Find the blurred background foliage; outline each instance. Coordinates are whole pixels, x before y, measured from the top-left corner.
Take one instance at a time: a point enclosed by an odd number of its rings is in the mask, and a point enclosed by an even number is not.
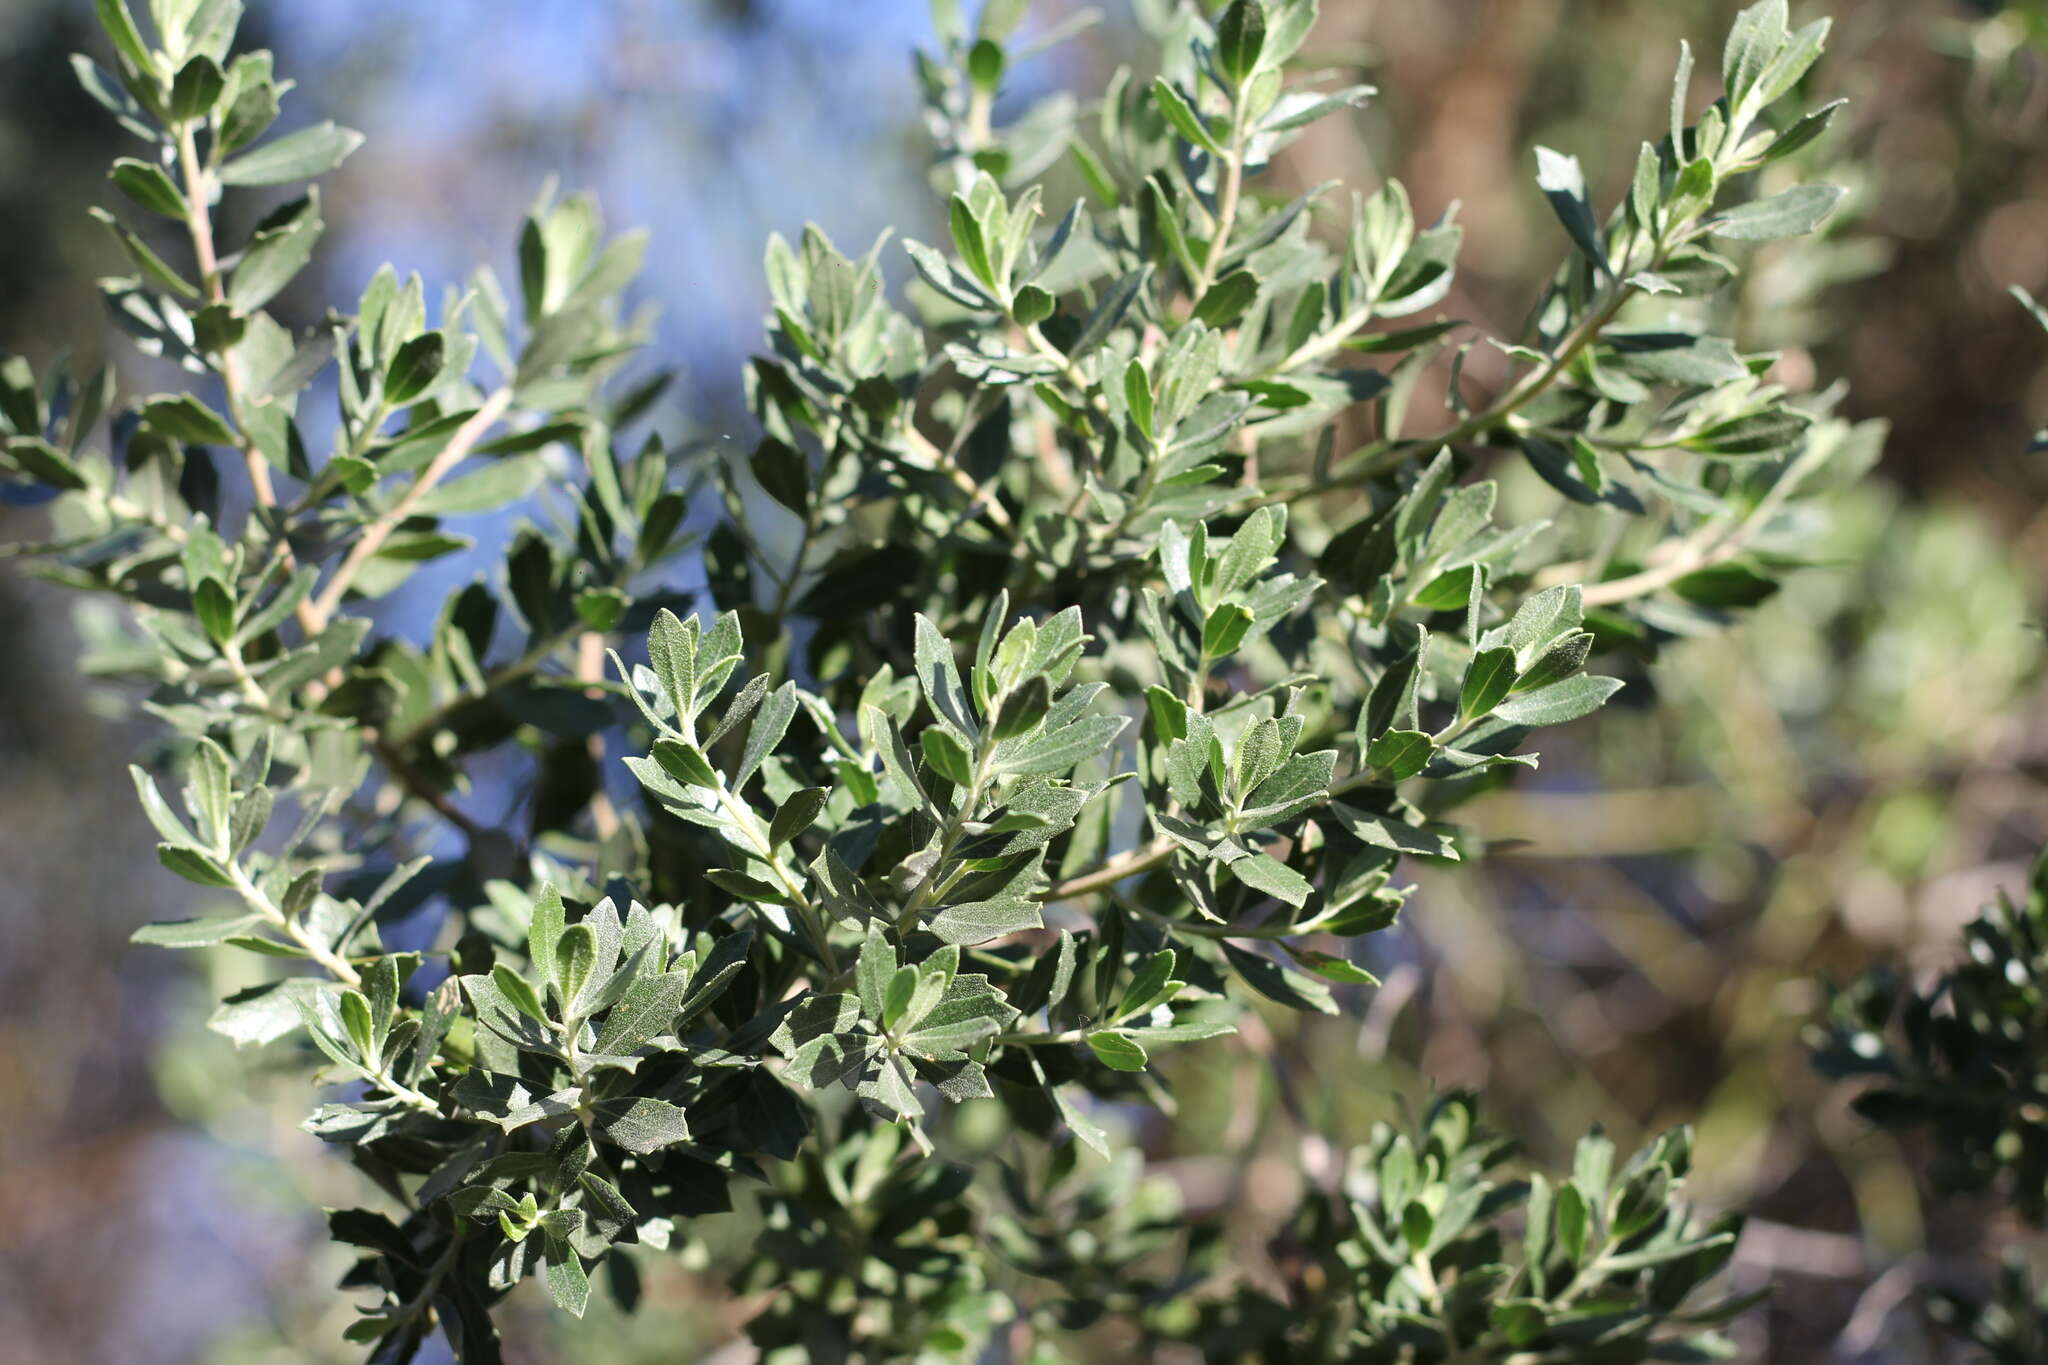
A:
[[[1856,190],[1822,238],[1778,244],[1740,304],[1745,341],[1780,349],[1787,372],[1846,376],[1849,415],[1891,424],[1881,477],[1845,500],[1825,557],[1738,630],[1684,642],[1514,788],[1483,798],[1471,820],[1496,848],[1480,874],[1414,869],[1424,891],[1385,953],[1386,981],[1363,1024],[1285,1016],[1250,1026],[1234,1067],[1175,1073],[1180,1121],[1131,1131],[1184,1207],[1223,1216],[1234,1272],[1257,1280],[1303,1177],[1433,1086],[1478,1089],[1493,1120],[1551,1163],[1594,1121],[1629,1145],[1674,1122],[1698,1123],[1701,1201],[1754,1211],[1735,1279],[1780,1289],[1741,1329],[1746,1359],[1911,1363],[1945,1359],[1913,1307],[1916,1285],[1983,1282],[1996,1210],[1926,1199],[1919,1155],[1855,1120],[1798,1043],[1828,980],[1885,958],[1928,969],[1948,959],[1957,927],[2048,838],[2048,709],[2040,622],[2048,589],[2048,472],[2026,446],[2048,415],[2048,342],[2003,292],[2014,283],[2048,294],[2048,2],[1835,0],[1836,33],[1813,88],[1853,99],[1812,168]],[[518,214],[548,174],[599,194],[613,222],[654,227],[645,296],[664,310],[656,352],[685,369],[665,425],[689,440],[748,442],[738,381],[766,300],[757,261],[766,232],[815,219],[845,246],[934,227],[908,53],[930,29],[920,0],[436,0],[253,6],[252,24],[306,90],[300,118],[336,117],[372,135],[331,191],[325,274],[283,312],[302,325],[390,258],[439,284],[479,258],[504,266]],[[67,684],[95,629],[22,573],[0,572],[0,958],[0,1082],[28,1102],[0,1128],[0,1338],[22,1361],[302,1362],[350,1316],[307,1208],[344,1201],[352,1179],[294,1127],[301,1093],[198,1027],[217,984],[124,940],[134,924],[178,910],[118,765],[137,737],[114,698]],[[1735,0],[1328,0],[1310,53],[1382,91],[1365,111],[1321,126],[1289,152],[1278,189],[1401,176],[1425,219],[1458,198],[1468,246],[1446,314],[1512,333],[1558,249],[1527,161],[1534,141],[1578,152],[1601,199],[1625,181],[1679,39],[1722,32]],[[75,0],[8,0],[0,15],[0,351],[116,356],[90,284],[114,262],[83,214],[121,137],[72,87],[66,54],[88,46],[89,8]],[[736,1216],[706,1221],[684,1254],[641,1258],[647,1308],[636,1321],[555,1335],[535,1302],[521,1361],[746,1359],[727,1343],[748,1311],[705,1266],[742,1258],[754,1228]],[[1092,89],[1132,45],[1120,0],[1101,24],[1017,72],[996,117],[1053,88]],[[5,507],[0,539],[23,538],[36,509]],[[1050,25],[1078,6],[1039,0],[1033,22]],[[431,602],[459,567],[413,589]]]

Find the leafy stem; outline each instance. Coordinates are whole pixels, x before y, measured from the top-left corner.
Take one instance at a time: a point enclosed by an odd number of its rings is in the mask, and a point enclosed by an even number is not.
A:
[[[1244,95],[1240,92],[1233,102],[1232,131],[1222,162],[1222,180],[1216,212],[1216,226],[1198,273],[1192,283],[1191,293],[1198,300],[1205,294],[1214,280],[1228,249],[1228,244],[1236,221],[1242,190],[1245,168]]]
[[[499,422],[510,408],[514,392],[508,383],[489,394],[477,411],[452,434],[446,447],[432,459],[390,509],[372,521],[358,538],[341,564],[307,605],[310,615],[302,618],[309,633],[316,633],[329,623],[354,581],[423,497],[470,454],[486,433]]]
[[[186,225],[204,294],[211,306],[226,306],[226,293],[209,208],[214,183],[211,169],[202,163],[198,152],[195,129],[197,120],[187,119],[177,123],[175,138],[187,209]],[[217,352],[218,369],[229,419],[233,421],[251,490],[260,515],[274,515],[278,502],[268,460],[248,430],[245,420],[245,400],[236,365],[234,344],[227,344]],[[308,636],[316,634],[322,625],[308,600],[297,603],[293,613]],[[274,530],[287,573],[296,565],[282,525]]]
[[[308,935],[301,925],[284,913],[232,858],[222,860],[232,888],[243,901],[272,927],[337,980],[349,986],[360,986],[362,976],[353,965]]]
[[[899,933],[908,933],[917,927],[920,917],[956,879],[948,876],[947,865],[963,834],[966,823],[973,818],[983,798],[993,764],[996,744],[985,732],[978,746],[971,780],[958,805],[948,817],[937,837],[938,847],[930,869],[919,883],[896,922]]]
[[[1148,843],[1111,857],[1095,868],[1058,883],[1039,897],[1047,902],[1075,899],[1109,890],[1125,879],[1164,866],[1179,845],[1161,835]],[[1385,781],[1368,769],[1331,784],[1328,792],[1332,798],[1365,786],[1381,784]],[[1263,935],[1243,934],[1233,931],[1215,937],[1252,937]],[[1175,927],[1184,927],[1184,921],[1174,921]]]
[[[737,800],[721,774],[715,774],[718,782],[711,790],[728,817],[745,833],[749,842],[796,909],[823,969],[828,975],[836,976],[841,970],[836,952],[829,940],[829,929],[821,912],[803,888],[802,880],[789,872],[759,825],[759,821],[751,809]]]

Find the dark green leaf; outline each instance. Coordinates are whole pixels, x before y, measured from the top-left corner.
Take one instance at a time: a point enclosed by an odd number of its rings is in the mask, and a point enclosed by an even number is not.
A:
[[[447,338],[440,331],[428,331],[405,342],[393,358],[385,376],[385,400],[395,408],[409,405],[427,393],[441,377],[447,355]]]
[[[109,177],[126,196],[142,208],[169,218],[182,221],[188,211],[185,197],[161,166],[131,158],[119,158],[113,164]]]
[[[1514,685],[1517,675],[1514,650],[1503,647],[1478,651],[1465,674],[1460,697],[1460,714],[1463,719],[1470,720],[1486,715],[1507,695]]]
[[[1217,62],[1224,75],[1232,82],[1242,84],[1258,67],[1266,36],[1266,15],[1262,0],[1233,0],[1217,25]]]

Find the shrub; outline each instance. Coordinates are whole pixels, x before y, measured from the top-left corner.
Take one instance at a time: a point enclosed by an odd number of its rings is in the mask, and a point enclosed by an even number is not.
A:
[[[1119,73],[1085,131],[1056,105],[992,126],[1023,6],[991,3],[971,30],[945,0],[920,68],[948,211],[945,245],[903,244],[917,282],[893,302],[886,242],[848,258],[818,231],[768,243],[768,343],[745,377],[763,438],[743,460],[669,450],[643,427],[662,380],[624,378],[647,327],[621,307],[646,238],[606,236],[591,202],[542,200],[518,237],[516,291],[483,270],[430,308],[422,282],[380,270],[349,313],[296,333],[266,311],[315,256],[324,225],[316,181],[359,142],[330,123],[271,135],[285,89],[267,53],[232,53],[240,0],[152,0],[153,41],[118,0],[99,0],[113,67],[79,58],[80,79],[142,144],[110,172],[130,216],[101,215],[134,266],[104,292],[141,351],[193,376],[185,390],[122,398],[112,378],[0,367],[7,472],[60,491],[42,571],[132,608],[90,667],[140,686],[167,739],[136,784],[166,865],[229,911],[144,927],[141,942],[247,951],[299,967],[227,998],[211,1022],[238,1045],[299,1048],[333,1088],[305,1125],[369,1176],[388,1206],[329,1214],[367,1303],[348,1336],[399,1362],[438,1325],[465,1362],[498,1358],[492,1305],[530,1274],[579,1315],[597,1262],[623,1304],[639,1295],[626,1247],[677,1247],[738,1192],[759,1202],[764,1233],[737,1286],[775,1292],[750,1329],[774,1359],[970,1357],[1013,1316],[1050,1333],[1112,1312],[1205,1348],[1383,1360],[1690,1359],[1688,1297],[1728,1254],[1733,1226],[1700,1230],[1674,1201],[1689,1139],[1667,1135],[1616,1178],[1604,1139],[1588,1139],[1569,1181],[1491,1184],[1502,1146],[1479,1135],[1468,1100],[1439,1100],[1417,1137],[1376,1137],[1340,1189],[1309,1191],[1302,1240],[1328,1267],[1309,1314],[1208,1279],[1219,1243],[1124,1156],[1084,1174],[1076,1144],[1110,1156],[1115,1106],[1159,1103],[1177,1050],[1216,1047],[1249,1001],[1330,1014],[1374,983],[1359,945],[1398,917],[1402,857],[1455,861],[1479,851],[1448,821],[1457,804],[1535,764],[1530,735],[1595,712],[1622,684],[1584,671],[1596,649],[1626,666],[1771,594],[1831,483],[1860,473],[1876,443],[1710,327],[1743,245],[1813,229],[1840,191],[1778,183],[1833,113],[1784,108],[1825,36],[1768,0],[1738,17],[1723,56],[1724,96],[1692,118],[1690,51],[1619,206],[1598,212],[1574,158],[1540,148],[1536,175],[1569,244],[1521,339],[1477,344],[1441,316],[1461,240],[1453,214],[1423,227],[1398,183],[1348,204],[1262,193],[1256,175],[1303,128],[1371,97],[1290,80],[1314,0],[1144,7],[1161,66],[1150,80]],[[375,614],[421,565],[471,549],[462,521],[510,506],[532,511],[488,573],[450,596],[422,642]],[[1003,1163],[947,1161],[963,1103],[995,1104],[1009,1130]],[[464,807],[473,782],[512,772],[524,829],[492,828]],[[214,231],[223,193],[290,186],[239,244]],[[1046,176],[1066,155],[1087,194],[1048,216]]]
[[[1198,1219],[1184,1255],[1161,1274],[1156,1254],[1185,1221],[1168,1181],[1140,1182],[1138,1162],[1119,1161],[1091,1180],[1065,1175],[1011,1192],[1015,1204],[1040,1213],[994,1224],[997,1246],[1012,1263],[1059,1286],[1052,1317],[1061,1326],[1084,1324],[1109,1311],[1131,1315],[1150,1344],[1197,1343],[1209,1359],[1428,1362],[1631,1361],[1720,1358],[1730,1345],[1713,1330],[1761,1298],[1762,1291],[1695,1303],[1694,1294],[1726,1264],[1741,1229],[1739,1214],[1702,1226],[1678,1200],[1691,1160],[1690,1134],[1681,1129],[1663,1135],[1618,1171],[1614,1143],[1597,1131],[1579,1142],[1570,1176],[1503,1179],[1514,1145],[1480,1128],[1473,1098],[1458,1093],[1434,1100],[1412,1134],[1382,1124],[1348,1159],[1334,1190],[1312,1189],[1269,1249],[1284,1295],[1237,1280],[1195,1295],[1189,1287],[1214,1284],[1226,1229]]]
[[[2035,862],[2027,895],[2019,902],[2003,894],[1963,931],[1965,959],[1920,990],[1881,967],[1831,995],[1826,1013],[1809,1031],[1816,1064],[1828,1075],[1865,1082],[1851,1102],[1856,1112],[1881,1128],[1925,1134],[1933,1154],[1930,1172],[1936,1192],[1948,1196],[1993,1194],[2037,1235],[2048,1217],[2048,1111],[2041,1102],[2042,1036],[2048,1017],[2048,854]],[[2036,1360],[2048,1335],[2048,1299],[2035,1290],[2022,1247],[2016,1244],[1988,1302],[1961,1288],[1939,1286],[1925,1300],[1931,1316],[2002,1363]]]

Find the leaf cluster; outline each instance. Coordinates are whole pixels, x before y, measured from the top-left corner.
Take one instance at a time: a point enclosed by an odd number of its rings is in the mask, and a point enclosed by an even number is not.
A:
[[[1729,1260],[1742,1225],[1739,1215],[1702,1223],[1682,1203],[1692,1146],[1688,1130],[1671,1131],[1619,1166],[1614,1144],[1598,1131],[1579,1142],[1570,1176],[1515,1175],[1513,1145],[1479,1127],[1472,1097],[1453,1093],[1434,1100],[1413,1133],[1383,1125],[1346,1158],[1335,1189],[1309,1188],[1270,1252],[1288,1291],[1285,1301],[1226,1272],[1224,1229],[1198,1219],[1191,1228],[1168,1183],[1146,1180],[1136,1162],[1114,1165],[1089,1178],[1055,1168],[1041,1188],[1013,1174],[1009,1190],[1020,1212],[993,1225],[1006,1260],[1061,1287],[1048,1311],[1063,1325],[1085,1325],[1107,1311],[1128,1315],[1155,1343],[1198,1342],[1217,1358],[1411,1362],[1572,1360],[1618,1362],[1733,1358],[1733,1345],[1715,1330],[1756,1302],[1760,1293],[1699,1300],[1699,1292]]]

